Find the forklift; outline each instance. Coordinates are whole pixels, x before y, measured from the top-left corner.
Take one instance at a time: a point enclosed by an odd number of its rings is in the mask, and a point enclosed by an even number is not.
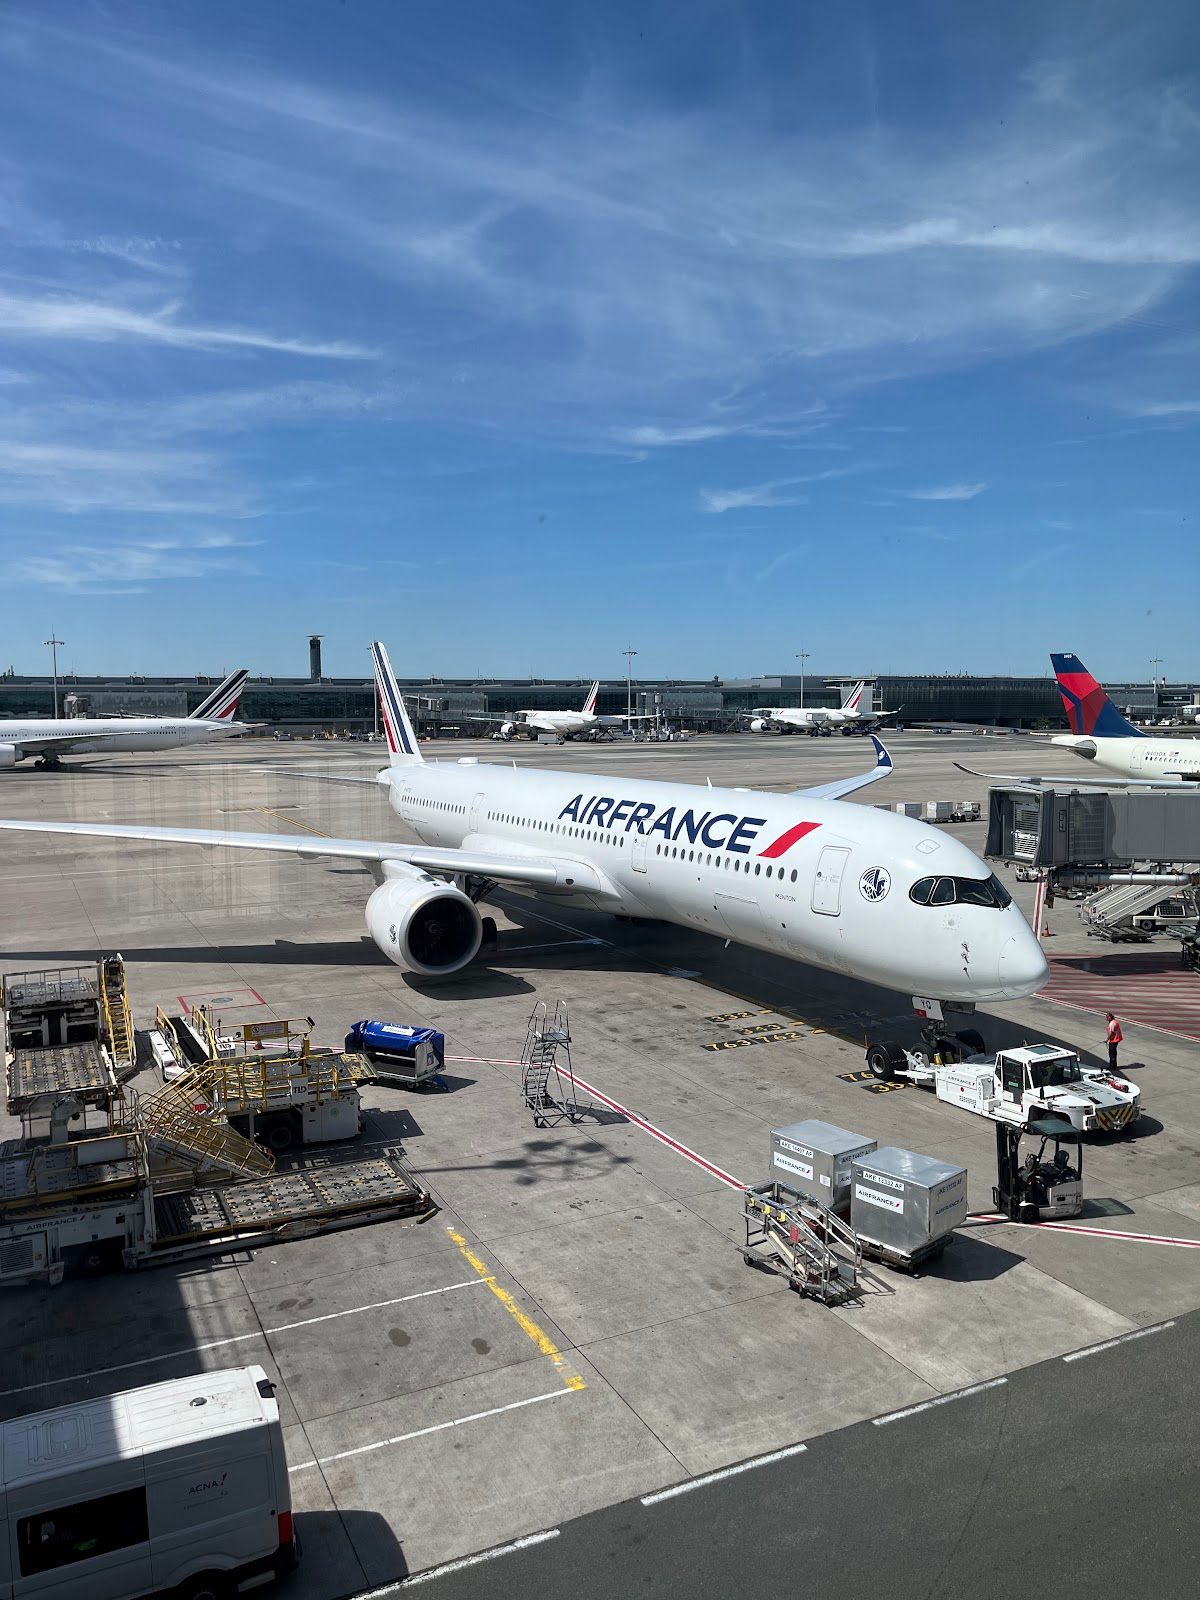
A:
[[[1024,1126],[1008,1123],[996,1123],[997,1185],[993,1190],[994,1208],[1014,1222],[1032,1223],[1080,1216],[1083,1206],[1082,1174],[1083,1170],[1082,1135],[1065,1120],[1052,1117],[1033,1118]],[[1040,1140],[1038,1148],[1022,1157],[1021,1142],[1026,1136]]]

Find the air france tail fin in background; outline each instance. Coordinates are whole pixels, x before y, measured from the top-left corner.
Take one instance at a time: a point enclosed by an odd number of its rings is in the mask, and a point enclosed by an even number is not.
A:
[[[849,693],[843,703],[842,710],[852,712],[858,711],[861,699],[865,690],[865,681],[859,681]]]
[[[221,684],[189,715],[189,720],[231,721],[236,711],[248,674],[248,669],[239,669],[225,678]]]
[[[593,682],[593,684],[582,709],[582,714],[586,716],[594,715],[599,689],[599,681]]]
[[[1050,657],[1071,731],[1077,735],[1104,737],[1147,737],[1144,733],[1130,722],[1116,707],[1103,688],[1086,669],[1076,655],[1068,653],[1051,653]]]
[[[375,670],[376,683],[392,767],[423,763],[423,757],[397,685],[385,647],[377,641],[370,647]]]

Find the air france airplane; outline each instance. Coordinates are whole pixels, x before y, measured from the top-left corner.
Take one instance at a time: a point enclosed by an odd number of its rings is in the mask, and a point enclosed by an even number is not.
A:
[[[861,702],[867,685],[860,680],[846,695],[840,708],[804,707],[758,707],[751,713],[750,730],[757,733],[777,734],[801,732],[814,735],[835,727],[846,733],[865,731],[876,726],[882,719],[895,713],[862,711]]]
[[[1148,736],[1125,717],[1075,654],[1051,653],[1051,658],[1071,733],[1051,736],[1049,742],[1115,776],[1025,775],[978,773],[963,767],[973,775],[1011,782],[1060,784],[1079,786],[1177,788],[1181,782],[1200,780],[1200,740]]]
[[[531,737],[539,733],[548,733],[570,738],[581,736],[593,737],[599,732],[617,728],[629,721],[651,720],[655,714],[639,714],[632,717],[597,714],[595,709],[600,687],[598,679],[592,685],[581,711],[559,710],[520,710],[513,716],[502,719],[492,718],[476,718],[471,720],[500,720],[499,737],[508,740],[520,736]]]
[[[226,677],[187,718],[134,717],[49,719],[0,721],[0,768],[11,767],[30,757],[39,757],[38,766],[57,767],[66,754],[156,751],[210,741],[243,732],[242,726],[233,720],[248,673],[244,668]]]
[[[150,840],[358,860],[377,881],[364,912],[370,936],[390,961],[428,978],[466,968],[481,949],[484,929],[477,901],[499,884],[566,905],[659,919],[919,996],[964,1003],[1027,996],[1044,984],[1048,965],[1030,928],[998,879],[960,842],[916,821],[869,807],[842,803],[844,796],[891,774],[892,758],[877,739],[875,767],[866,772],[787,795],[480,763],[474,758],[430,764],[423,759],[382,643],[372,647],[391,761],[375,778],[329,775],[330,781],[378,783],[419,844],[154,826],[0,820],[1,829]]]

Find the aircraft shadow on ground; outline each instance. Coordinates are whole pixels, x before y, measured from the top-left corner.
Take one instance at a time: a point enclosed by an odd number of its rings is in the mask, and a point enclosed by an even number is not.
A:
[[[422,1177],[488,1171],[513,1174],[518,1186],[531,1187],[547,1180],[557,1183],[582,1178],[595,1179],[617,1171],[631,1163],[635,1158],[621,1154],[594,1140],[543,1134],[524,1142],[519,1153],[453,1165],[429,1165],[421,1163]]]

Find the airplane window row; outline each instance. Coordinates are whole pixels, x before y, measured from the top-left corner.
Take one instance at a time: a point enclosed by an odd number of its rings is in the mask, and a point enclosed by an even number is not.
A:
[[[724,859],[724,869],[749,873],[752,867],[755,876],[777,877],[780,881],[788,876],[787,869],[781,866],[776,867],[769,864],[764,867],[761,862],[753,862],[726,855]],[[682,859],[704,865],[720,867],[722,858],[718,855],[661,844],[656,846],[656,854]],[[790,881],[796,883],[798,874],[794,868],[790,874]]]
[[[1011,904],[1011,894],[994,874],[984,880],[953,877],[929,877],[917,881],[909,891],[910,899],[919,905],[946,906],[953,904],[967,904],[1002,909]]]

